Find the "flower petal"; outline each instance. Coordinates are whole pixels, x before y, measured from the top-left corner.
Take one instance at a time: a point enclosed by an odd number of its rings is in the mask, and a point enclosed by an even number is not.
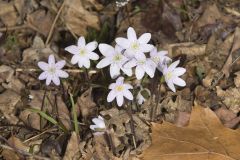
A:
[[[186,82],[182,79],[178,77],[177,77],[173,79],[173,83],[177,85],[182,87],[186,86]]]
[[[45,71],[41,73],[38,78],[39,80],[43,80],[47,78],[48,77],[48,73]]]
[[[65,78],[69,77],[69,74],[66,72],[61,70],[57,70],[56,73],[58,77]]]
[[[48,63],[44,62],[38,62],[38,64],[39,68],[45,71],[48,70],[48,65],[49,67]]]
[[[95,52],[91,52],[88,54],[88,58],[92,60],[98,60],[99,58],[98,54],[94,53]]]
[[[101,43],[103,44],[99,44],[99,46],[98,46],[100,51],[102,54],[103,55],[107,57],[108,57],[113,55],[115,51],[113,47],[107,44]]]
[[[60,81],[59,77],[55,76],[53,76],[52,79],[53,83],[58,86],[59,84],[60,86]]]
[[[140,46],[140,50],[145,53],[148,52],[150,52],[153,48],[154,50],[154,46],[150,44],[141,44]]]
[[[130,41],[128,39],[120,37],[121,38],[116,38],[115,40],[118,45],[124,49],[126,49],[130,47]]]
[[[92,130],[96,130],[94,129],[98,127],[95,125],[90,125],[90,129]]]
[[[121,70],[128,76],[132,76],[132,70],[133,69],[129,68],[122,67]]]
[[[146,44],[150,41],[151,37],[151,34],[149,33],[145,33],[143,34],[139,37],[138,42],[142,44]]]
[[[86,45],[86,49],[90,52],[91,52],[97,48],[98,44],[96,41],[92,41],[94,42],[91,42]]]
[[[123,101],[124,101],[123,95],[117,95],[116,100],[117,98],[117,104],[119,107],[123,105]]]
[[[107,98],[107,102],[112,102],[115,98],[117,96],[115,91],[113,90],[111,90],[108,95]]]
[[[51,65],[55,64],[55,58],[53,54],[51,54],[48,59],[48,64]]]
[[[88,69],[89,67],[90,69],[90,60],[88,59],[84,59],[82,63],[84,67]]]
[[[138,60],[145,60],[146,58],[145,54],[143,52],[139,52],[135,54],[135,58]]]
[[[132,68],[136,66],[137,64],[137,60],[135,59],[133,59],[131,60],[124,65],[124,68]]]
[[[79,59],[78,64],[79,68],[82,68],[83,66],[83,61],[80,61]]]
[[[86,43],[85,39],[82,35],[78,40],[78,47],[82,47],[80,48],[85,47]]]
[[[62,61],[58,61],[55,65],[56,68],[58,69],[62,69],[66,63],[66,61],[64,60],[60,60]]]
[[[109,58],[105,58],[103,59],[98,63],[96,67],[99,68],[103,68],[111,64],[111,62]]]
[[[150,57],[154,57],[157,56],[157,48],[155,46],[152,51],[150,53]]]
[[[174,62],[168,67],[168,71],[171,71],[169,72],[173,71],[180,62],[180,60],[178,60]]]
[[[74,64],[78,63],[80,61],[80,57],[78,55],[74,55],[71,60],[71,63]]]
[[[133,89],[133,86],[129,84],[124,84],[124,88],[127,89]]]
[[[111,78],[116,78],[119,74],[120,76],[120,67],[116,64],[111,64],[110,67],[110,72]]]
[[[51,76],[47,76],[46,81],[46,85],[49,85],[51,83],[52,79],[52,77]]]
[[[124,82],[124,77],[119,77],[116,81],[116,85],[122,85]]]
[[[77,46],[73,45],[70,46],[65,48],[65,50],[72,54],[79,54],[79,48]]]
[[[124,97],[125,97],[130,100],[133,100],[133,96],[131,92],[129,90],[125,90],[123,93]]]
[[[152,78],[154,77],[154,71],[155,71],[153,67],[149,66],[146,65],[144,68],[147,74]]]
[[[186,69],[181,67],[176,67],[178,68],[175,68],[173,72],[175,74],[173,75],[179,76],[183,75],[186,71]]]
[[[170,89],[174,92],[176,92],[176,90],[172,81],[167,81],[167,84]]]
[[[135,30],[131,27],[129,27],[127,31],[127,35],[128,39],[132,42],[137,40],[137,38]]]
[[[137,66],[135,71],[136,77],[138,80],[142,79],[143,77],[145,72],[142,67],[138,66]]]
[[[116,83],[111,83],[108,88],[110,89],[114,89],[116,85]]]

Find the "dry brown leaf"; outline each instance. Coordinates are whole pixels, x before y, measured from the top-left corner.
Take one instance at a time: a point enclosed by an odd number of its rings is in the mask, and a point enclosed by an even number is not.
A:
[[[181,159],[188,160],[202,160],[206,159],[211,160],[232,160],[240,158],[240,143],[238,143],[240,140],[240,131],[227,128],[223,126],[213,111],[208,108],[204,108],[200,106],[195,106],[192,112],[190,122],[188,127],[178,127],[170,123],[166,122],[159,124],[153,123],[152,130],[152,145],[146,150],[144,152],[141,159],[148,160],[177,160]]]
[[[0,14],[0,18],[6,26],[10,27],[11,26],[15,26],[17,22],[17,14],[14,7],[13,3],[12,3],[1,1],[0,4],[0,9],[1,7]]]
[[[219,86],[215,87],[217,88],[217,95],[221,98],[223,102],[226,106],[226,107],[232,111],[237,114],[240,110],[240,92],[238,88],[230,88],[224,91],[225,90],[222,90]]]
[[[14,136],[12,136],[8,139],[8,143],[12,146],[15,146],[13,147],[22,151],[28,152],[30,148],[23,144],[23,142],[18,138]],[[11,150],[5,149],[3,149],[2,153],[1,153],[3,157],[7,160],[19,160],[23,158],[23,157],[19,155],[15,152]]]
[[[217,22],[217,20],[221,18],[222,16],[216,5],[217,4],[212,4],[214,5],[207,5],[207,7],[204,12],[202,16],[198,19],[196,26],[198,27],[202,27],[209,24],[213,24]]]
[[[88,1],[91,2],[93,2],[93,0],[89,1],[89,0],[80,0],[82,1],[76,0],[66,0],[65,2],[65,6],[63,11],[62,14],[65,23],[68,29],[70,29],[70,31],[78,35],[86,35],[87,33],[87,27],[92,27],[98,29],[99,29],[99,19],[96,13],[92,11],[87,10],[84,6],[83,3]],[[94,4],[97,4],[98,7],[99,6],[98,2],[94,0]],[[94,7],[96,6],[96,5],[91,5]]]
[[[32,26],[37,29],[37,31],[44,35],[44,36],[48,36],[48,34],[52,25],[54,18],[52,14],[50,13],[52,12],[46,12],[45,10],[41,9],[40,9],[36,11],[27,16],[27,24],[31,26]]]
[[[80,150],[79,143],[79,139],[76,133],[74,132],[73,131],[70,139],[68,142],[68,144],[64,155],[63,160],[72,160],[79,159],[80,157]]]
[[[234,78],[234,82],[235,86],[239,88],[240,86],[240,71],[233,73],[237,76]]]
[[[239,49],[240,49],[240,28],[237,27],[235,31],[234,36],[232,47],[228,57],[222,69],[222,71],[226,77],[227,78],[229,77],[231,66],[232,68],[232,63],[237,59],[238,59],[240,55],[237,53],[238,54],[234,56],[233,54]]]
[[[92,92],[92,88],[91,88],[87,90],[77,99],[77,104],[80,110],[82,117],[86,118],[95,114],[96,112],[96,108],[97,110],[95,102],[93,102]]]
[[[0,110],[6,118],[10,123],[11,124],[16,124],[18,122],[18,118],[15,116],[16,108],[16,104],[21,100],[21,96],[15,92],[11,90],[8,90],[6,91],[1,94],[0,95]]]
[[[235,128],[236,126],[240,121],[240,117],[237,117],[237,114],[236,114],[229,110],[224,107],[222,107],[214,111],[219,118],[226,127],[231,128]]]

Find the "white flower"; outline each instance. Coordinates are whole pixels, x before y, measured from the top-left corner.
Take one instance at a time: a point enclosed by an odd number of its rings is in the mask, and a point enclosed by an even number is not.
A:
[[[146,72],[152,79],[154,76],[155,70],[154,66],[154,62],[149,58],[137,59],[134,58],[128,62],[123,66],[126,68],[131,68],[136,66],[135,73],[136,77],[138,80],[143,78],[143,77],[145,73]]]
[[[111,89],[111,90],[108,95],[107,97],[107,101],[110,102],[114,100],[116,97],[118,106],[122,106],[124,101],[124,97],[125,97],[130,100],[133,100],[133,96],[131,92],[130,93],[129,89],[133,89],[132,85],[128,84],[126,84],[124,83],[124,79],[123,77],[119,77],[116,81],[116,83],[113,83],[109,85],[109,89]]]
[[[131,27],[129,27],[127,31],[127,39],[125,38],[120,37],[115,39],[116,43],[121,47],[126,50],[124,54],[129,58],[143,59],[146,58],[144,53],[149,52],[153,49],[153,45],[147,44],[150,40],[151,38],[151,34],[149,33],[145,33],[141,35],[137,40],[137,38],[135,30]]]
[[[179,60],[174,62],[168,67],[165,67],[163,70],[163,74],[166,82],[169,88],[174,92],[176,92],[176,90],[174,86],[174,84],[179,86],[183,86],[182,87],[186,85],[186,82],[182,79],[178,77],[182,75],[186,72],[186,69],[181,67],[177,67],[176,69],[176,67],[180,62]]]
[[[62,78],[67,78],[69,76],[68,73],[62,70],[61,70],[64,66],[66,62],[64,61],[66,60],[57,61],[59,62],[55,63],[55,59],[53,55],[50,55],[48,59],[48,63],[40,61],[38,64],[39,68],[41,68],[44,72],[41,73],[38,78],[39,80],[43,80],[46,79],[46,85],[49,85],[52,80],[55,85],[60,85],[60,81],[59,77]]]
[[[103,68],[109,65],[110,65],[110,74],[112,78],[114,78],[120,75],[120,70],[124,71],[123,72],[129,76],[133,75],[132,74],[132,69],[129,68],[129,69],[124,68],[123,65],[124,64],[128,61],[128,57],[127,59],[122,53],[123,49],[119,47],[121,46],[116,45],[115,48],[107,44],[100,44],[99,47],[100,52],[106,57],[104,58],[98,63],[96,67],[99,68]]]
[[[92,121],[95,125],[90,125],[90,129],[92,129],[94,131],[99,130],[103,131],[107,128],[106,127],[103,117],[99,116],[97,117],[99,118],[93,118]]]
[[[168,63],[171,62],[171,58],[170,58],[166,56],[168,53],[168,51],[160,51],[158,52],[156,47],[154,47],[154,49],[150,52],[150,56],[153,61],[155,65],[155,67],[157,67],[159,71],[161,71],[162,72],[165,67],[165,65],[166,67]]]
[[[90,66],[90,60],[98,60],[99,58],[99,56],[94,52],[93,51],[97,48],[97,44],[98,45],[96,41],[91,42],[87,44],[86,45],[85,39],[84,37],[80,37],[78,40],[78,43],[76,47],[76,45],[72,45],[64,49],[69,52],[74,55],[73,56],[71,60],[72,65],[73,64],[77,64],[78,62],[78,65],[80,68],[84,66],[85,68],[89,68]]]

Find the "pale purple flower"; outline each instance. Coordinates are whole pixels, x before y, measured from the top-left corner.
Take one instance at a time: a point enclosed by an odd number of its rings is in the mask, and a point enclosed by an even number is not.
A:
[[[131,27],[129,27],[127,31],[127,37],[129,38],[124,38],[120,37],[115,39],[116,43],[121,47],[126,50],[124,54],[129,58],[143,59],[146,58],[145,54],[143,53],[149,52],[154,48],[153,45],[147,43],[149,42],[151,38],[151,34],[150,33],[146,33],[142,34],[138,39],[135,30]]]
[[[109,65],[110,65],[110,74],[112,78],[114,78],[120,75],[120,70],[122,70],[126,75],[131,76],[132,74],[132,69],[128,68],[124,68],[123,65],[124,64],[128,61],[128,57],[127,59],[122,53],[123,49],[117,45],[116,45],[114,49],[113,47],[107,44],[100,44],[99,47],[100,52],[106,57],[104,58],[98,63],[96,67],[99,68],[103,68]]]
[[[71,60],[72,65],[73,64],[77,64],[78,62],[78,65],[81,69],[84,65],[85,68],[90,68],[90,60],[98,60],[99,58],[98,54],[97,54],[94,52],[93,52],[97,47],[98,43],[95,41],[91,42],[87,44],[84,37],[80,37],[78,40],[77,47],[76,45],[72,45],[64,49],[69,52],[74,55],[73,56]]]
[[[166,56],[168,53],[168,51],[160,51],[158,52],[156,47],[154,47],[154,49],[150,52],[150,56],[153,61],[155,65],[153,66],[155,67],[160,71],[162,72],[165,67],[165,65],[166,67],[168,63],[171,62],[171,58],[170,58],[167,56]]]
[[[176,67],[180,62],[179,60],[174,62],[168,67],[165,67],[163,70],[163,74],[166,82],[169,88],[174,92],[176,92],[176,90],[174,84],[178,86],[184,87],[185,85],[186,87],[186,82],[182,79],[178,77],[182,75],[186,72],[186,69],[181,67]]]
[[[65,60],[57,61],[59,62],[55,63],[55,59],[53,55],[50,55],[48,59],[48,63],[40,61],[38,64],[39,68],[40,68],[44,71],[39,75],[38,79],[41,80],[45,80],[46,78],[46,85],[49,85],[52,80],[55,85],[60,85],[60,79],[58,78],[67,78],[69,76],[67,72],[63,71],[62,69],[66,63]]]
[[[113,83],[109,85],[109,89],[111,89],[111,90],[108,95],[107,97],[107,101],[110,102],[111,102],[116,98],[118,106],[122,106],[124,101],[124,97],[130,100],[133,100],[133,96],[131,92],[130,93],[129,89],[133,89],[132,85],[124,83],[124,79],[123,77],[119,77],[116,81],[116,83]]]
[[[145,73],[149,75],[152,79],[154,76],[155,70],[154,66],[153,62],[154,63],[150,58],[136,59],[134,58],[128,62],[123,66],[126,68],[131,68],[136,66],[135,73],[137,79],[139,80],[143,78]]]

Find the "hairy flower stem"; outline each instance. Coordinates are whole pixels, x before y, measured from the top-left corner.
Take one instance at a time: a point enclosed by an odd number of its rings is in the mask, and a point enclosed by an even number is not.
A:
[[[156,115],[156,111],[158,107],[159,101],[160,103],[161,93],[161,86],[163,77],[160,78],[160,84],[159,82],[158,89],[156,95],[156,102],[155,100],[156,104],[154,105],[152,105],[151,116],[151,121],[155,121]]]
[[[132,113],[132,106],[128,104],[126,105],[128,112],[128,113],[130,117],[130,126],[132,134],[133,143],[135,150],[136,148],[136,139],[135,138],[136,136],[134,124]]]
[[[41,110],[43,110],[45,104],[45,100],[47,91],[47,86],[46,88],[45,86],[44,93],[41,106]],[[43,125],[42,127],[43,119],[40,115],[40,130],[42,130],[42,129]]]
[[[107,138],[107,142],[108,141],[110,145],[110,149],[112,150],[114,156],[115,154],[116,156],[116,152],[115,147],[113,143],[113,142],[110,131],[108,129],[107,131],[106,129],[105,134]]]
[[[91,81],[88,73],[88,69],[86,68],[84,69],[85,73],[84,71],[87,82],[89,88],[90,87]]]

